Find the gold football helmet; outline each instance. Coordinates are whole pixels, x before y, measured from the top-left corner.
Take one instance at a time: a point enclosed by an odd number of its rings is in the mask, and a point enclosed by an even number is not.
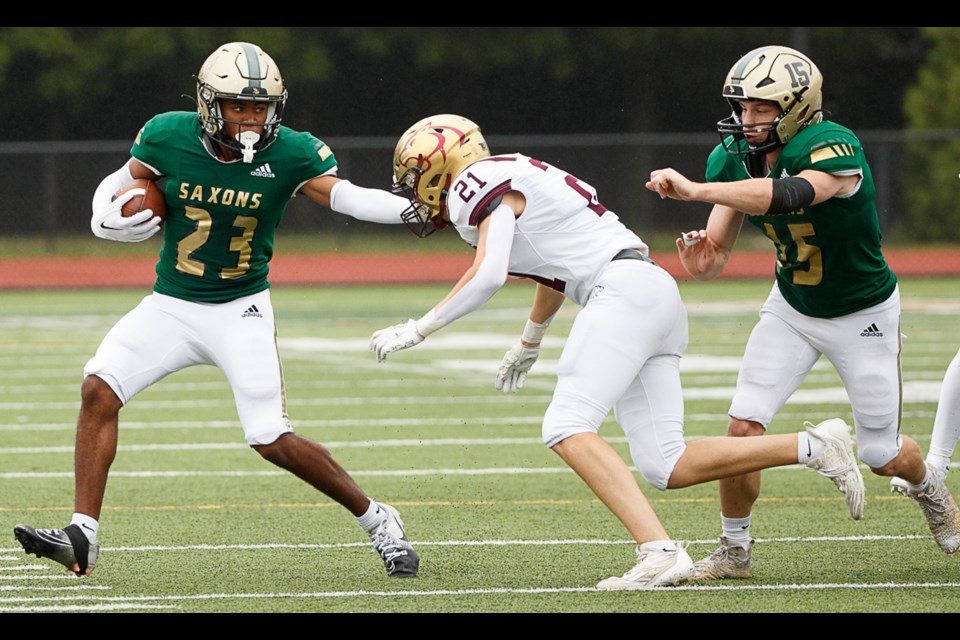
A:
[[[723,89],[723,96],[732,108],[732,115],[718,123],[718,130],[726,152],[736,155],[769,151],[790,141],[806,126],[820,122],[823,117],[821,108],[823,77],[814,63],[802,53],[784,46],[766,46],[754,50],[742,57],[729,71]],[[752,124],[750,128],[755,131],[766,130],[769,134],[766,142],[752,146],[744,143],[744,127],[741,120],[742,109],[740,103],[746,100],[759,100],[777,103],[782,114],[772,122]]]
[[[197,93],[198,115],[205,134],[217,143],[242,154],[247,146],[247,154],[267,148],[276,138],[287,98],[280,71],[272,58],[256,45],[243,42],[232,42],[217,48],[205,61],[197,76]],[[220,104],[221,99],[262,102],[268,104],[268,117],[261,136],[251,145],[235,139],[228,139],[224,134],[223,127],[225,120]]]
[[[417,235],[422,238],[445,226],[446,200],[453,179],[467,166],[476,161],[490,156],[490,151],[478,125],[465,117],[449,114],[442,114],[426,118],[413,125],[400,137],[393,158],[394,180],[393,191],[410,199],[412,207],[402,215],[403,222]]]

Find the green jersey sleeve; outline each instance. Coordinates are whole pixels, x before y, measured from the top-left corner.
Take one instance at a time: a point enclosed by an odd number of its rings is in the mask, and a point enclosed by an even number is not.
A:
[[[190,119],[183,117],[188,114],[171,112],[158,115],[152,118],[141,128],[136,137],[130,154],[139,161],[155,169],[165,176],[171,172],[168,164],[173,157],[167,150],[171,144],[175,144],[182,135],[181,127]],[[199,123],[195,123],[198,137],[199,137]]]
[[[791,167],[795,174],[805,170],[813,170],[836,175],[855,175],[863,173],[863,166],[866,164],[862,147],[858,138],[850,132],[839,127],[833,127],[812,137],[803,145],[794,146],[788,145],[784,149],[784,164]]]

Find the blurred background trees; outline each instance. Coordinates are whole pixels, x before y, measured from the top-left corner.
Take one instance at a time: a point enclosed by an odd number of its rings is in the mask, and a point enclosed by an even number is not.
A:
[[[493,151],[514,152],[523,136],[592,136],[601,142],[639,136],[629,151],[611,147],[607,162],[621,165],[676,164],[699,176],[705,152],[717,142],[715,123],[729,113],[719,93],[726,73],[739,56],[763,44],[788,44],[809,53],[825,76],[825,106],[832,118],[860,133],[890,134],[899,151],[876,159],[887,190],[904,192],[887,204],[889,228],[911,239],[960,240],[960,198],[956,197],[960,167],[960,29],[944,27],[325,27],[0,27],[0,152],[19,153],[23,147],[11,144],[42,141],[77,143],[70,150],[83,150],[85,141],[118,141],[117,148],[127,148],[140,126],[156,112],[194,109],[194,75],[207,55],[220,43],[243,39],[259,44],[278,62],[291,95],[285,123],[323,138],[370,138],[370,147],[387,148],[408,125],[429,113],[456,112],[476,120],[494,144],[500,137],[512,144]],[[692,136],[703,144],[680,148],[664,138],[653,157],[637,150],[652,135]],[[57,183],[56,162],[46,159],[43,170],[48,186]],[[594,178],[597,149],[582,175]],[[377,166],[378,187],[389,168]],[[920,132],[900,143],[904,131]],[[30,164],[26,158],[8,172]]]
[[[226,41],[245,40],[259,44],[278,62],[290,92],[292,125],[326,136],[395,136],[422,114],[450,111],[471,116],[490,131],[500,133],[553,133],[709,131],[727,110],[719,95],[726,72],[741,55],[762,44],[786,44],[805,48],[826,76],[827,103],[839,119],[857,128],[894,129],[905,125],[902,106],[905,90],[916,78],[928,43],[920,28],[824,27],[281,27],[248,28],[170,27],[0,27],[0,86],[6,88],[0,106],[0,131],[4,140],[127,139],[150,115],[161,111],[193,108],[181,95],[194,93],[193,76],[211,49]]]

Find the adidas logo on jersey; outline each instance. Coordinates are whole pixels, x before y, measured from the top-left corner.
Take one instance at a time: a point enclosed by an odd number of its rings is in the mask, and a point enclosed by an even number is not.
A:
[[[263,318],[263,314],[259,312],[259,310],[255,304],[245,311],[241,317],[246,318],[250,317]]]
[[[879,329],[876,324],[872,324],[872,325],[863,331],[860,335],[862,337],[883,337],[884,335]]]
[[[263,165],[255,170],[251,172],[251,176],[257,177],[270,178],[275,178],[276,176],[273,172],[271,168],[269,163]]]

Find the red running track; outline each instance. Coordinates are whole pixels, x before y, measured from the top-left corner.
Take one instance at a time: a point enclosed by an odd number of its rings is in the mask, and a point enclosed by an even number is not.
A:
[[[275,257],[271,265],[271,282],[274,286],[289,285],[312,285],[454,283],[471,264],[472,253],[458,254],[289,254]],[[51,258],[0,259],[0,290],[78,289],[83,288],[151,288],[154,278],[154,259],[150,258]],[[960,248],[954,249],[931,249],[887,250],[885,254],[893,270],[902,277],[960,276]],[[775,255],[771,252],[734,252],[722,276],[726,279],[772,279]],[[675,253],[654,253],[650,256],[678,279],[689,279]]]

